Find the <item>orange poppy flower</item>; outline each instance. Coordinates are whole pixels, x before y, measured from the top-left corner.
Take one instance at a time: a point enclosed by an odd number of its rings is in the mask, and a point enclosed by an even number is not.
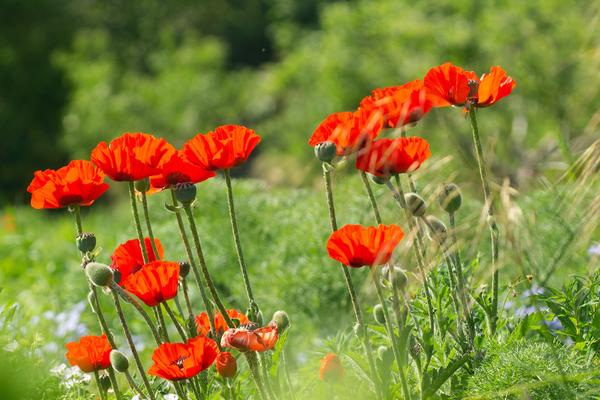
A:
[[[497,66],[492,67],[489,74],[485,74],[479,79],[474,72],[465,70],[450,63],[446,63],[429,70],[424,79],[425,86],[434,100],[434,106],[441,107],[450,105],[459,106],[465,105],[467,101],[472,101],[476,107],[485,107],[493,104],[502,98],[510,94],[517,83],[510,77],[506,73],[502,68]]]
[[[199,336],[191,339],[184,343],[162,343],[154,352],[152,358],[154,363],[148,371],[149,374],[160,377],[167,380],[174,381],[191,378],[210,367],[217,356],[219,350],[215,341],[208,338]]]
[[[360,109],[355,112],[339,112],[331,114],[323,121],[318,126],[309,140],[308,144],[313,147],[323,142],[333,142],[336,146],[336,155],[341,156],[348,155],[359,150],[367,143],[374,139],[380,132],[383,126],[383,115],[380,110],[372,109]]]
[[[415,80],[400,86],[395,86],[376,89],[372,91],[370,96],[364,98],[360,104],[360,108],[368,110],[378,109],[383,113],[384,121],[389,127],[398,128],[411,123],[414,123],[421,119],[432,107],[432,102],[425,89],[421,80]]]
[[[403,173],[411,172],[417,170],[425,160],[429,158],[431,154],[428,142],[422,138],[416,137],[402,137],[394,139],[384,138],[373,141],[357,158],[355,165],[357,169],[370,173],[377,176],[388,176]]]
[[[84,372],[93,372],[110,367],[110,353],[112,349],[108,340],[105,334],[98,336],[82,336],[78,342],[70,342],[66,344],[67,352],[65,356],[71,366],[78,366]]]
[[[177,151],[170,156],[167,160],[160,165],[160,174],[150,177],[151,192],[166,189],[181,183],[199,183],[215,176],[215,173],[204,169],[186,161],[182,151]]]
[[[234,377],[237,371],[237,362],[234,356],[229,352],[222,352],[217,355],[215,363],[216,369],[219,374],[225,378],[229,378]]]
[[[206,312],[202,312],[200,315],[196,316],[195,321],[197,329],[198,334],[204,336],[208,335],[210,331],[210,325],[208,316]],[[228,328],[225,320],[220,312],[214,313],[214,323],[217,335],[219,338]],[[241,325],[247,324],[250,322],[247,316],[240,312],[234,309],[228,309],[227,313],[231,319],[237,319]]]
[[[359,225],[350,224],[344,226],[331,234],[327,242],[327,249],[330,257],[338,261],[347,266],[356,268],[364,266],[371,266],[384,264],[388,262],[395,248],[403,237],[404,234],[401,228],[395,225],[383,225],[381,224],[377,227],[366,227]]]
[[[111,266],[112,270],[118,271],[119,278],[118,280],[120,284],[131,275],[141,269],[144,264],[140,243],[138,239],[131,239],[119,245],[115,250],[111,256],[112,261]],[[158,253],[158,257],[155,256],[151,245],[150,238],[144,238],[144,241],[149,260],[151,262],[159,260],[164,257],[164,252],[163,247],[159,239],[155,238],[154,240]]]
[[[122,283],[123,288],[140,298],[147,306],[153,307],[176,296],[178,287],[180,265],[176,262],[160,261],[156,261],[143,265],[141,269],[127,277]]]
[[[320,380],[327,382],[337,382],[342,380],[344,376],[344,369],[339,358],[335,353],[329,353],[321,359],[320,366]]]
[[[62,208],[72,205],[89,206],[109,188],[108,184],[104,183],[104,174],[89,161],[79,160],[73,160],[68,165],[56,170],[48,169],[44,171],[35,171],[33,179],[27,189],[31,196],[31,207],[38,209],[45,209]]]
[[[273,349],[278,339],[278,332],[276,324],[274,322],[270,322],[267,326],[260,328],[255,328],[256,325],[251,323],[246,325],[242,325],[237,328],[233,328],[226,330],[221,338],[221,347],[235,348],[241,351],[254,351],[261,352]]]
[[[238,125],[224,125],[218,127],[213,131],[206,134],[198,134],[184,145],[183,152],[187,161],[209,171],[224,169],[229,169],[245,162],[248,158],[255,147],[261,141],[261,137],[255,133],[255,131],[246,127]]]
[[[115,181],[135,181],[147,178],[160,173],[159,165],[170,157],[177,150],[165,140],[157,138],[152,135],[144,133],[125,133],[108,144],[101,141],[91,153],[91,161],[104,171],[105,174]]]

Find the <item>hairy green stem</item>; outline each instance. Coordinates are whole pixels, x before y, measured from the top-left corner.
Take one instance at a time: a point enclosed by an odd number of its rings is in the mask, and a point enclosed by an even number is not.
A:
[[[244,352],[246,358],[252,375],[258,388],[261,399],[264,400],[270,399],[264,387],[264,384],[261,377],[259,369],[258,361],[255,352]]]
[[[369,181],[364,171],[360,170],[360,175],[363,183],[367,192],[371,205],[377,224],[381,224],[382,220],[376,200],[374,195]]]
[[[112,291],[116,293],[124,299],[127,303],[131,304],[142,317],[146,323],[150,330],[158,346],[163,342],[157,329],[152,319],[144,309],[134,297],[129,294],[129,293],[113,282],[110,287]]]
[[[184,342],[188,340],[188,338],[184,330],[179,322],[176,317],[173,311],[170,307],[166,301],[165,301],[161,303],[167,313],[174,324],[177,330],[181,337]]]
[[[97,370],[94,370],[93,372],[96,384],[97,384],[98,389],[100,396],[102,400],[107,400],[107,394],[103,387],[102,386],[99,375]]]
[[[159,330],[162,334],[162,337],[165,342],[171,342],[168,332],[162,309],[159,304],[154,307],[152,307],[152,309],[159,324]]]
[[[154,254],[154,258],[157,260],[160,258],[157,247],[155,241],[150,218],[146,192],[141,192],[142,203],[143,211],[144,216],[152,250]]]
[[[147,250],[145,245],[143,233],[135,196],[135,191],[134,182],[130,180],[129,185],[130,204],[134,221],[135,226],[143,258],[144,263],[148,263],[149,261]]]

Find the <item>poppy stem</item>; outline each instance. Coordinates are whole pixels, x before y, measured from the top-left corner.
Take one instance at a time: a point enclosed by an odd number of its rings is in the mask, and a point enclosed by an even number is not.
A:
[[[205,281],[213,299],[219,311],[222,315],[228,327],[230,328],[234,327],[233,322],[229,316],[226,309],[221,300],[217,292],[214,284],[210,276],[203,253],[197,229],[191,208],[189,204],[184,204],[183,206],[187,216],[200,265]],[[191,265],[199,287],[201,287],[201,280],[198,272],[194,265]],[[216,340],[220,339],[215,336]],[[209,315],[209,320],[212,320]],[[207,314],[208,312],[208,306],[207,308]]]
[[[253,377],[258,388],[261,399],[264,400],[270,399],[265,390],[263,381],[262,380],[259,369],[258,362],[255,352],[250,351],[244,353],[246,358]]]
[[[200,292],[209,320],[210,327],[213,338],[217,339],[217,342],[220,348],[220,344],[216,335],[216,330],[214,326],[214,319],[213,306],[210,302],[207,295],[195,261],[189,239],[187,235],[182,217],[180,213],[180,207],[173,189],[170,190],[174,209],[180,233],[192,271]],[[191,317],[194,317],[189,297],[186,278],[182,278],[184,294],[187,307]]]
[[[174,324],[177,330],[181,337],[184,342],[188,340],[188,338],[184,330],[173,312],[173,311],[168,304],[167,301],[165,301],[161,303],[167,313]]]
[[[180,399],[186,399],[189,397],[187,397],[179,383],[179,382],[172,381],[173,386],[177,394],[179,400]]]
[[[113,282],[110,287],[112,291],[117,293],[119,295],[127,302],[131,304],[142,317],[145,321],[149,328],[157,344],[158,345],[163,344],[158,331],[153,322],[151,318],[137,300],[115,283]]]
[[[109,379],[113,388],[114,393],[117,400],[121,400],[122,398],[121,394],[117,386],[116,385],[112,385],[113,382],[117,383],[116,377],[114,373],[114,371],[112,367],[107,368]]]
[[[120,321],[126,338],[130,348],[136,365],[139,373],[143,381],[145,387],[151,400],[155,400],[155,397],[145,372],[138,353],[134,342],[131,335],[127,322],[123,313],[119,298],[115,290],[110,290],[114,301],[116,311]]]
[[[287,365],[287,362],[285,354],[285,349],[286,348],[282,347],[281,352],[281,361],[285,379],[288,388],[290,399],[295,400],[295,394],[291,379]]]
[[[133,181],[128,181],[129,187],[130,203],[134,220],[136,230],[139,241],[144,263],[148,263],[149,260],[147,250],[144,241],[144,237],[139,216],[137,205],[135,197],[135,189]]]
[[[160,304],[156,305],[158,306],[152,307],[159,324],[159,330],[162,334],[163,340],[166,342],[171,342],[171,341],[169,337],[167,328]]]
[[[487,173],[485,160],[479,133],[479,130],[475,107],[469,101],[468,106],[468,110],[471,124],[473,141],[476,151],[476,157],[484,196],[485,208],[488,217],[487,220],[490,232],[491,241],[492,263],[492,288],[491,311],[489,316],[491,333],[495,334],[497,322],[498,296],[498,287],[499,273],[497,264],[499,255],[499,230],[494,217],[495,211],[495,203],[490,188]]]
[[[386,181],[386,185],[392,193],[399,206],[404,210],[409,226],[410,232],[414,232],[417,237],[413,242],[413,248],[417,259],[417,263],[422,280],[426,297],[430,327],[432,334],[435,332],[435,322],[434,315],[435,315],[433,307],[429,284],[425,270],[425,265],[422,254],[422,242],[420,239],[420,233],[416,230],[418,229],[408,208],[405,199],[398,175],[396,175],[396,180],[398,187],[397,189],[394,187],[390,180]]]
[[[154,254],[154,259],[158,260],[160,258],[157,247],[155,241],[150,219],[148,205],[146,192],[141,192],[142,204],[143,212],[150,241],[152,250]]]
[[[377,398],[379,399],[383,398],[381,392],[380,381],[375,367],[375,363],[372,354],[372,350],[367,331],[367,327],[364,323],[363,317],[354,285],[350,274],[346,266],[340,264],[343,275],[353,308],[358,327],[358,331],[362,340],[369,367],[371,377]],[[335,213],[335,208],[333,196],[331,177],[331,167],[323,162],[323,174],[325,185],[329,217],[332,232],[337,230],[337,221]]]
[[[240,239],[233,197],[232,185],[230,171],[229,169],[225,169],[224,173],[227,189],[227,197],[229,214],[236,250],[245,288],[250,305],[255,315],[258,313],[258,306],[255,301],[250,282],[246,263],[244,257]]]
[[[97,384],[98,389],[100,396],[102,400],[106,400],[107,399],[106,392],[102,386],[101,384],[99,375],[97,370],[94,370],[93,372],[96,384]]]
[[[372,188],[368,179],[365,172],[361,170],[360,171],[360,175],[368,195],[373,211],[375,218],[377,224],[381,224],[382,220],[376,200],[376,199],[373,193]]]

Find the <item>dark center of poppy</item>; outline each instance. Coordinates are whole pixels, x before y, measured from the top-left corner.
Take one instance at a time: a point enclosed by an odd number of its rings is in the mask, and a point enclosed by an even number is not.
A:
[[[479,85],[480,83],[479,81],[470,79],[468,82],[469,89],[470,89],[468,97],[471,99],[477,98]]]
[[[64,207],[65,206],[67,206],[81,203],[83,199],[80,195],[65,195],[60,198],[60,205]]]
[[[191,182],[190,181],[190,177],[187,175],[181,172],[173,172],[164,177],[166,178],[166,182],[170,185],[175,185],[179,183]]]
[[[171,365],[175,365],[181,370],[183,369],[183,365],[184,361],[190,356],[182,355],[175,360],[171,362]]]

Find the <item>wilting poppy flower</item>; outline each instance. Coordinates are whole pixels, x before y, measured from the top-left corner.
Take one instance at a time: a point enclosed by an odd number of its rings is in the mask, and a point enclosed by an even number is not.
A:
[[[404,234],[401,228],[395,225],[383,225],[381,224],[377,227],[366,227],[359,225],[350,224],[344,226],[331,234],[327,242],[327,249],[330,257],[349,267],[356,267],[379,265],[387,263],[391,257],[394,249],[403,237]]]
[[[335,353],[329,353],[321,359],[320,368],[320,380],[327,382],[334,382],[341,381],[344,376],[344,369],[339,358]]]
[[[121,283],[131,275],[141,269],[144,263],[141,247],[138,239],[131,239],[119,245],[115,250],[111,256],[112,262],[110,267],[119,273],[119,283]],[[155,256],[149,238],[143,238],[148,256],[150,262],[159,260],[164,257],[164,253],[162,245],[159,239],[155,238],[154,240],[158,253],[158,257]]]
[[[144,265],[136,272],[128,276],[122,283],[123,288],[140,298],[146,305],[152,307],[157,305],[176,296],[177,292],[180,266],[178,262],[159,261],[155,261]]]
[[[31,201],[31,206],[36,209],[61,208],[72,205],[89,206],[109,188],[108,184],[104,183],[104,174],[89,161],[79,160],[73,160],[68,165],[56,170],[35,171],[33,179],[28,187],[27,191],[32,194]]]
[[[388,176],[403,173],[411,172],[417,170],[425,160],[429,158],[431,154],[428,142],[420,137],[402,137],[394,139],[386,138],[375,140],[361,152],[356,161],[356,168],[377,176]]]
[[[245,162],[248,158],[255,147],[260,142],[261,138],[255,131],[246,127],[238,125],[226,125],[217,127],[214,131],[203,134],[198,134],[184,145],[183,152],[187,161],[209,171],[224,169],[229,169]]]
[[[333,142],[336,146],[336,155],[341,156],[348,155],[357,151],[367,143],[374,139],[381,131],[383,124],[383,114],[380,110],[372,109],[360,109],[355,112],[339,112],[331,114],[323,121],[318,126],[309,140],[308,144],[313,147],[323,142]]]
[[[198,183],[215,176],[214,172],[206,170],[185,160],[182,152],[178,151],[170,156],[167,160],[160,165],[160,174],[150,177],[151,191],[163,190],[181,183]]]
[[[147,178],[160,173],[159,166],[173,154],[177,150],[165,140],[157,138],[152,135],[144,133],[125,133],[108,144],[101,141],[91,153],[91,161],[104,171],[105,174],[115,181],[135,181]]]
[[[467,101],[471,101],[477,107],[485,107],[493,104],[502,98],[510,94],[517,83],[501,68],[497,66],[492,67],[489,74],[484,74],[480,79],[473,71],[466,71],[450,63],[446,63],[429,70],[424,79],[424,84],[434,102],[434,105],[439,107],[451,105],[458,106],[463,106]]]
[[[364,98],[360,104],[360,109],[371,110],[379,110],[383,113],[384,123],[391,127],[398,128],[411,123],[414,123],[421,119],[432,107],[432,102],[421,80],[415,80],[400,86],[395,86],[376,89],[372,91],[370,96]]]
[[[270,322],[267,326],[260,328],[256,328],[254,324],[241,325],[239,328],[231,328],[224,332],[223,336],[221,338],[221,347],[235,348],[241,351],[254,351],[261,352],[271,350],[275,345],[278,339],[278,332],[276,324],[274,322]]]
[[[222,352],[217,355],[215,363],[216,369],[218,373],[222,376],[226,378],[230,378],[236,375],[237,369],[237,362],[234,356],[229,352]]]
[[[79,367],[84,372],[93,372],[110,367],[110,353],[112,349],[108,340],[105,334],[98,336],[82,336],[78,342],[71,342],[66,344],[67,352],[66,357],[70,365]]]
[[[195,321],[197,329],[198,334],[203,336],[207,335],[210,331],[210,325],[208,316],[206,312],[202,312],[200,315],[196,316]],[[228,328],[225,320],[220,312],[214,313],[214,323],[217,335],[217,337],[221,336]],[[250,322],[247,316],[240,312],[234,309],[230,309],[226,312],[232,320],[237,319],[240,325],[248,324]]]
[[[190,339],[185,343],[162,343],[154,352],[152,358],[154,363],[148,371],[149,374],[173,381],[191,378],[210,367],[217,356],[218,352],[218,347],[214,340],[204,337],[198,337]]]

